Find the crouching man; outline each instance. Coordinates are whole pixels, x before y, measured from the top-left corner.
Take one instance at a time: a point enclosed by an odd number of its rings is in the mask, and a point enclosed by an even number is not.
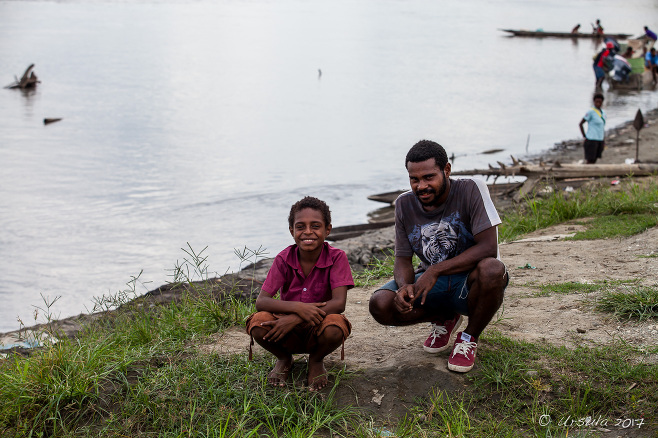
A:
[[[451,166],[444,148],[435,142],[422,140],[410,149],[405,160],[412,190],[399,196],[395,203],[395,252],[394,279],[373,293],[369,303],[370,312],[379,324],[399,326],[431,321],[431,333],[422,346],[427,353],[435,354],[450,348],[451,337],[460,326],[463,314],[469,317],[465,331],[457,333],[448,361],[448,369],[458,372],[468,372],[473,368],[479,336],[491,320],[502,303],[504,292],[509,280],[505,265],[498,259],[497,226],[501,221],[483,181],[474,179],[450,179]],[[415,253],[421,261],[421,267],[416,273],[411,262]]]

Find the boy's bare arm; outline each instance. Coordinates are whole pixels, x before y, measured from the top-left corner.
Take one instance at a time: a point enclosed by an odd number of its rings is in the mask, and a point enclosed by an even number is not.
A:
[[[347,286],[341,286],[332,290],[332,297],[325,305],[321,307],[323,311],[327,314],[339,314],[345,312],[347,293]]]
[[[296,316],[300,319],[298,322],[305,321],[313,325],[319,325],[327,313],[323,310],[325,303],[305,303],[297,301],[286,301],[273,298],[263,291],[261,291],[256,301],[256,309],[260,311],[265,311],[273,313],[282,313]]]

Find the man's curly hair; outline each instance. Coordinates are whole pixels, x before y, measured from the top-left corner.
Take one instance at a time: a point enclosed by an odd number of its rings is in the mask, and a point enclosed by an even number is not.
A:
[[[414,145],[408,152],[405,159],[405,168],[411,162],[416,163],[425,161],[433,158],[440,169],[444,170],[448,160],[447,154],[444,148],[439,144],[433,141],[427,140],[421,140]]]

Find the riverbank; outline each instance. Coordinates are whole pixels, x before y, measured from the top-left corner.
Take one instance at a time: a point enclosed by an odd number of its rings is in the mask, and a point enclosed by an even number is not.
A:
[[[353,269],[360,270],[369,265],[375,258],[390,253],[394,247],[394,237],[393,226],[368,232],[361,236],[332,243],[336,247],[344,250],[347,254]],[[635,157],[636,139],[636,131],[633,126],[633,121],[628,121],[606,131],[606,148],[601,159],[596,163],[609,164],[623,164],[627,159]],[[577,163],[583,159],[582,139],[571,139],[557,143],[550,149],[540,154],[524,157],[517,157],[533,163],[546,162]],[[658,108],[644,114],[645,126],[640,132],[639,161],[648,162],[658,162]],[[218,293],[225,293],[222,288],[230,280],[234,283],[239,278],[246,282],[263,282],[272,260],[262,260],[257,265],[257,270],[247,266],[242,273],[225,276],[226,280],[215,279],[214,290]],[[56,330],[72,337],[86,321],[100,317],[104,313],[97,313],[92,315],[84,314],[49,322]],[[159,304],[175,300],[178,292],[169,285],[164,285],[146,293],[139,299],[152,300]],[[0,334],[0,343],[14,342],[18,340],[20,331],[39,331],[45,324],[33,324],[21,329]],[[513,205],[509,196],[493,200],[500,211]],[[241,293],[246,293],[245,288],[241,286]],[[467,170],[458,167],[461,163],[454,167],[460,170]]]
[[[355,436],[354,430],[397,431],[396,436],[415,436],[433,430],[471,436],[519,436],[521,430],[532,436],[574,435],[575,427],[564,418],[603,417],[606,423],[595,429],[596,437],[650,437],[658,428],[653,413],[658,405],[658,351],[654,342],[658,333],[655,284],[658,273],[658,230],[653,206],[658,205],[658,175],[611,184],[607,181],[594,181],[600,187],[587,215],[539,229],[500,245],[501,256],[511,273],[504,303],[479,340],[475,368],[466,375],[446,370],[447,353],[428,356],[421,347],[430,330],[427,324],[394,328],[377,324],[368,313],[368,300],[374,290],[391,277],[390,265],[367,283],[359,275],[360,285],[349,291],[345,313],[354,329],[345,343],[345,360],[337,350],[325,359],[331,384],[315,398],[305,389],[306,356],[295,355],[290,386],[280,391],[267,386],[266,379],[273,357],[257,345],[253,346],[254,361],[248,361],[250,339],[244,332],[243,321],[252,310],[253,295],[266,275],[270,260],[264,260],[238,273],[200,281],[166,285],[134,299],[128,294],[107,298],[105,312],[71,318],[38,327],[45,333],[76,338],[75,342],[63,342],[42,354],[31,354],[38,350],[14,349],[27,358],[1,361],[4,379],[0,397],[6,405],[5,418],[16,419],[16,412],[49,410],[48,418],[64,418],[56,426],[70,431],[79,426],[80,436],[99,436],[92,431],[104,429],[126,437],[185,428],[187,432],[228,427],[278,430],[282,427],[309,427],[309,418],[295,415],[281,419],[281,413],[305,412],[308,396],[314,412],[337,408],[351,419],[313,427],[346,429],[344,436]],[[650,219],[633,234],[603,234],[616,237],[565,241],[565,237],[590,230],[596,211],[625,230],[636,216]],[[619,313],[618,297],[645,297],[650,306],[635,306],[630,313]],[[44,426],[38,415],[20,417],[27,428]],[[371,235],[358,238],[363,242],[385,246],[387,238],[374,239]],[[564,211],[571,211],[579,198],[567,196]],[[193,259],[180,270],[194,273],[199,261]],[[47,401],[68,397],[66,409]],[[633,421],[634,428],[619,425],[618,419]],[[464,433],[456,432],[454,421],[461,421]],[[83,389],[71,396],[71,384]],[[401,433],[410,423],[416,432]],[[538,423],[539,415],[555,424]],[[613,305],[607,309],[601,305],[611,299]],[[13,420],[3,426],[13,431]],[[318,436],[310,431],[296,436]],[[638,215],[617,215],[634,210]],[[248,436],[239,430],[233,436]]]

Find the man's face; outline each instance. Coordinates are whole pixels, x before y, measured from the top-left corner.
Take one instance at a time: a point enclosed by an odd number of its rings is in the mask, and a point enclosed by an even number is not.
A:
[[[594,106],[598,109],[600,109],[601,108],[603,103],[603,99],[599,98],[596,98],[592,101],[594,102]]]
[[[407,165],[411,189],[423,206],[425,210],[432,210],[442,204],[447,199],[449,184],[448,178],[450,174],[450,163],[447,163],[445,169],[441,170],[436,164],[435,160],[432,158],[425,161],[419,162],[408,162]]]

